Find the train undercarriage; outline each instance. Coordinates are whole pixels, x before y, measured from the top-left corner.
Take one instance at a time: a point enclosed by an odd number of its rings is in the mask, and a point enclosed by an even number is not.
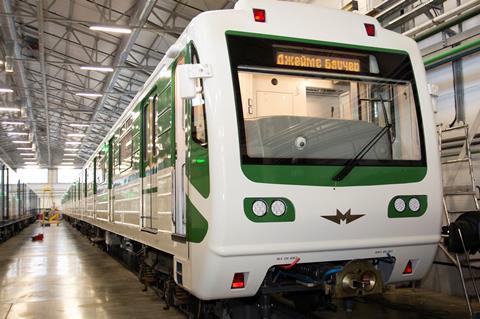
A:
[[[245,318],[254,318],[269,319],[279,308],[286,309],[285,304],[295,309],[299,318],[315,311],[336,311],[339,304],[332,301],[337,298],[342,298],[344,307],[347,312],[353,311],[353,297],[362,297],[367,295],[378,294],[383,291],[383,278],[375,266],[379,263],[391,264],[395,262],[394,257],[375,260],[356,260],[347,262],[298,264],[295,261],[288,265],[277,265],[270,268],[256,296],[248,298],[219,300],[215,301],[201,301],[176,284],[173,278],[173,256],[132,240],[104,230],[88,223],[68,216],[63,216],[69,223],[84,235],[89,238],[91,242],[118,260],[127,268],[136,274],[144,286],[144,290],[151,289],[164,301],[166,309],[173,306],[185,313],[190,318],[220,318],[224,319]]]

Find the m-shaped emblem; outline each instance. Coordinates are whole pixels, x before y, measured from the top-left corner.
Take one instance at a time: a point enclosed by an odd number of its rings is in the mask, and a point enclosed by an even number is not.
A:
[[[336,211],[336,215],[326,215],[320,216],[328,220],[341,225],[341,221],[345,221],[347,225],[348,224],[364,216],[366,214],[352,214],[350,209],[344,214],[340,212],[341,211],[337,209]]]

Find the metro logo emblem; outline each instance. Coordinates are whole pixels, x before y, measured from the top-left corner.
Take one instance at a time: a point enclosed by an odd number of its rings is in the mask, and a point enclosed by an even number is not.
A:
[[[336,215],[325,215],[321,216],[321,217],[338,224],[341,224],[341,221],[345,221],[346,225],[364,216],[366,214],[352,214],[350,209],[344,214],[337,209],[336,211]]]

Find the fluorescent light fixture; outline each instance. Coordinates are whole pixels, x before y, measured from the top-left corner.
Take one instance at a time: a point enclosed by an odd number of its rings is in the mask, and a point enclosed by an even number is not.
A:
[[[0,87],[0,93],[12,93],[13,91],[13,89],[6,87]]]
[[[30,165],[35,165],[39,163],[35,162],[25,162],[25,164]]]
[[[132,29],[128,28],[129,27],[110,25],[93,25],[89,27],[90,30],[97,31],[101,31],[111,33],[117,33],[130,34],[132,31]]]
[[[71,156],[76,157],[79,155],[77,154],[64,154],[64,156]]]
[[[75,164],[71,163],[61,163],[60,166],[72,166]]]
[[[21,156],[34,156],[37,154],[33,153],[20,153]]]
[[[77,96],[86,97],[101,97],[104,95],[100,93],[91,93],[83,92],[79,92],[74,94]]]
[[[98,65],[83,65],[79,68],[83,70],[88,70],[102,72],[112,72],[114,71],[113,67]]]
[[[88,127],[91,125],[87,124],[79,124],[74,123],[70,124],[70,126],[75,127]]]
[[[66,143],[66,144],[71,145],[79,145],[83,143],[76,141],[69,141],[67,142]]]
[[[64,151],[77,151],[80,149],[72,148],[64,148]]]
[[[19,122],[7,121],[3,121],[2,124],[7,125],[25,125],[25,122]]]
[[[34,169],[39,168],[38,164],[36,165],[35,165],[28,164],[24,166],[27,168]]]
[[[20,108],[10,107],[0,107],[0,112],[19,112],[20,110]]]
[[[85,134],[81,133],[71,133],[67,134],[67,136],[74,137],[82,137],[86,136]]]
[[[28,148],[26,147],[18,147],[15,149],[20,150],[24,150],[33,151],[33,147]]]
[[[22,135],[23,136],[27,136],[28,134],[29,133],[21,132],[7,132],[7,135],[14,135],[18,136]]]
[[[27,144],[32,142],[30,141],[18,141],[14,140],[16,141],[12,141],[13,143],[20,144]]]

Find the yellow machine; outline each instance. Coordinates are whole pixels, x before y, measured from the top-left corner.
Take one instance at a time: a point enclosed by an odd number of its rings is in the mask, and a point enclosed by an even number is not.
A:
[[[51,186],[48,185],[43,188],[42,199],[42,209],[43,207],[42,214],[42,226],[49,226],[53,224],[60,225],[60,219],[61,215],[59,210],[56,206],[53,200],[53,194]]]

